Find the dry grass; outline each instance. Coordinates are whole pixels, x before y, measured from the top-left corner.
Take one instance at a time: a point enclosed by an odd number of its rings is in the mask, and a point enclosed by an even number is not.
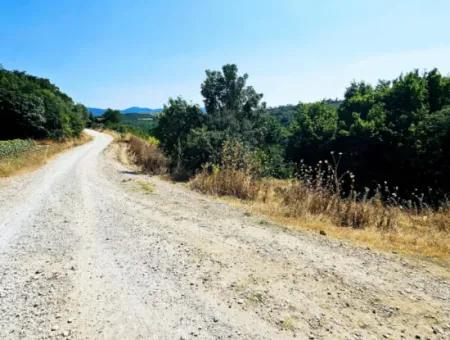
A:
[[[242,199],[255,199],[257,196],[260,190],[258,183],[254,181],[248,173],[232,169],[222,169],[216,168],[210,173],[205,170],[198,174],[190,183],[191,188],[198,191],[209,194],[223,196],[233,196]]]
[[[251,155],[238,143],[224,144],[221,164],[208,171],[204,170],[190,182],[191,188],[204,193],[227,197],[227,201],[246,208],[250,212],[264,215],[279,224],[298,229],[307,229],[336,237],[353,241],[362,245],[378,249],[413,254],[438,259],[450,265],[450,203],[444,205],[437,211],[427,208],[414,206],[406,209],[399,202],[395,193],[382,202],[380,189],[371,194],[367,188],[363,194],[353,190],[354,175],[349,172],[339,173],[340,155],[331,154],[333,162],[320,162],[314,167],[300,165],[297,179],[285,180],[261,179],[258,175],[257,167],[251,161]],[[344,187],[350,188],[345,193]]]
[[[233,205],[241,207],[254,214],[262,215],[280,225],[295,229],[304,229],[324,233],[335,238],[349,240],[360,245],[376,249],[416,255],[436,259],[447,267],[450,262],[450,209],[446,207],[437,212],[429,210],[419,214],[384,205],[377,199],[368,200],[361,202],[349,198],[343,199],[321,190],[314,190],[303,187],[302,183],[296,180],[292,181],[280,180],[253,180],[253,185],[246,183],[244,187],[251,187],[250,192],[258,191],[249,199],[241,199],[226,192],[225,201]],[[224,191],[214,190],[215,180],[206,178],[207,174],[200,174],[190,183],[194,189],[199,190],[199,185],[208,186],[200,191],[217,195]]]
[[[360,200],[354,193],[346,197],[342,197],[339,192],[335,192],[323,186],[313,185],[307,185],[303,182],[299,180],[284,181],[283,185],[266,184],[263,196],[263,201],[272,190],[278,196],[282,203],[286,216],[302,217],[306,214],[317,215],[317,216],[324,215],[329,217],[335,225],[357,229],[364,229],[370,227],[385,231],[392,230],[395,228],[397,221],[397,209],[383,204],[377,196],[370,199],[364,198]]]
[[[166,157],[164,155],[159,149],[157,144],[150,141],[147,141],[138,137],[132,135],[123,137],[128,139],[129,151],[132,156],[134,163],[141,167],[143,171],[149,174],[154,175],[161,175],[167,173],[167,166],[168,162]]]
[[[32,149],[11,157],[0,158],[0,177],[8,177],[22,173],[34,170],[43,165],[56,155],[65,150],[88,142],[92,140],[92,137],[86,134],[82,134],[79,138],[75,138],[67,139],[63,141],[45,140],[36,141],[35,145]]]
[[[190,183],[191,188],[198,191],[209,194],[223,196],[233,196],[241,199],[250,200],[256,199],[261,189],[260,186],[261,181],[255,180],[258,168],[258,164],[254,160],[252,153],[247,150],[243,144],[238,142],[226,142],[223,146],[221,154],[221,161],[220,165],[214,165],[207,164],[204,168]]]

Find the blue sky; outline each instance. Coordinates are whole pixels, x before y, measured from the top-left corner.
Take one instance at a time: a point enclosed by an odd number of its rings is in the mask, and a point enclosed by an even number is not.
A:
[[[160,0],[91,0],[87,1],[17,0],[1,0],[0,5],[0,62],[6,69],[17,69],[48,78],[77,101],[89,106],[122,108],[134,105],[160,107],[168,98],[180,95],[196,103],[201,103],[200,88],[205,69],[217,69],[226,63],[236,63],[241,71],[250,74],[249,83],[264,94],[265,101],[270,105],[312,101],[327,97],[342,97],[345,88],[353,79],[374,82],[380,78],[393,78],[402,72],[417,68],[422,70],[437,67],[445,74],[450,74],[450,0],[409,0],[383,1],[331,0],[327,1],[299,0]]]

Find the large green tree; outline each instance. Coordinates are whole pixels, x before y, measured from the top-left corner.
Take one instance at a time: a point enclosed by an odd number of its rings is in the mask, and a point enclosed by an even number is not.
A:
[[[283,151],[270,146],[278,138],[273,135],[279,130],[273,128],[276,122],[270,121],[265,105],[261,100],[263,95],[258,93],[251,86],[247,86],[248,75],[239,75],[236,65],[224,65],[221,71],[206,71],[206,78],[201,87],[201,92],[204,98],[205,111],[203,113],[198,106],[192,105],[179,98],[175,100],[171,99],[158,118],[156,133],[161,142],[162,146],[169,154],[176,164],[180,165],[180,157],[185,169],[189,172],[193,172],[206,162],[219,162],[222,147],[226,141],[231,140],[241,142],[254,149],[259,148],[266,153],[264,159],[273,155],[283,160]]]
[[[289,157],[296,162],[304,160],[310,163],[315,163],[322,159],[331,149],[336,136],[337,126],[337,112],[335,107],[323,102],[309,104],[300,104],[295,115],[291,125],[291,136],[289,141],[288,152]]]
[[[188,138],[194,128],[201,127],[205,120],[205,116],[198,105],[192,105],[180,97],[173,99],[169,99],[168,105],[165,105],[163,111],[157,116],[157,125],[154,130],[154,133],[161,142],[161,146],[166,153],[171,159],[174,166],[189,168],[198,166],[197,162],[192,159],[193,154],[188,144]]]
[[[116,125],[120,123],[122,119],[122,115],[120,111],[109,108],[102,114],[103,123],[107,125],[112,126]]]
[[[241,76],[239,76],[237,65],[229,64],[222,67],[222,71],[206,71],[206,78],[201,87],[201,93],[204,97],[204,101],[207,117],[207,125],[209,130],[218,130],[223,131],[225,136],[232,136],[238,138],[243,138],[247,143],[255,144],[259,142],[263,136],[262,128],[264,124],[264,120],[266,113],[266,108],[265,103],[261,102],[263,95],[255,91],[253,87],[246,85],[248,77],[247,73]]]

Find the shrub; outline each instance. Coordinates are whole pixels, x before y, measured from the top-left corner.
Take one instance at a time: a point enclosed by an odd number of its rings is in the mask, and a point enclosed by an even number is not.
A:
[[[221,169],[218,167],[214,167],[212,171],[202,170],[190,183],[192,189],[205,193],[223,196],[233,196],[242,199],[255,199],[259,193],[260,187],[260,183],[252,178],[252,176],[241,170]]]
[[[255,199],[260,191],[259,170],[260,168],[254,154],[240,142],[228,141],[224,143],[221,154],[221,160],[220,165],[214,165],[206,164],[203,169],[191,182],[192,188],[201,192],[217,195],[225,195],[234,196],[243,199]]]
[[[29,140],[17,139],[14,140],[0,141],[0,158],[3,158],[17,155],[18,154],[31,150],[34,146],[35,145],[33,141]]]
[[[167,173],[167,159],[159,149],[156,143],[150,143],[133,135],[129,137],[129,150],[137,164],[142,167],[143,171],[144,171],[152,175],[159,175]]]

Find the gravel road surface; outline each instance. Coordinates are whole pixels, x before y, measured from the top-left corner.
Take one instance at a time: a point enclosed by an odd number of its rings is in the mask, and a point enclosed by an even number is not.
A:
[[[289,231],[210,198],[190,191],[183,186],[143,175],[117,161],[118,147],[107,134],[87,131],[95,137],[92,142],[66,152],[35,172],[0,181],[0,339],[241,339],[384,339],[450,339],[450,283],[447,270],[431,263],[408,259],[392,254],[383,254],[310,233]]]

